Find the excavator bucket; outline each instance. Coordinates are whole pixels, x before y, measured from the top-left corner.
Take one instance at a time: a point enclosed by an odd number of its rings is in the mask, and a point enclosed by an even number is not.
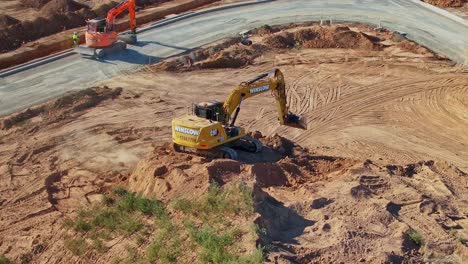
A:
[[[307,123],[304,117],[290,113],[287,117],[284,125],[292,127],[306,130],[307,128]]]
[[[136,33],[131,33],[125,33],[118,35],[118,39],[128,44],[136,44],[137,42],[137,37]]]

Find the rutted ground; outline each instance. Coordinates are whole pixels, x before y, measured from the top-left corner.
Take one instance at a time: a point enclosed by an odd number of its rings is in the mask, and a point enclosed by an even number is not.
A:
[[[306,263],[313,262],[369,262],[435,259],[444,256],[448,260],[461,263],[466,261],[467,216],[467,141],[468,75],[465,67],[454,65],[429,51],[388,32],[379,33],[362,26],[287,27],[283,30],[267,27],[257,30],[251,39],[255,44],[247,48],[234,41],[221,42],[190,55],[196,62],[189,68],[184,57],[146,68],[133,76],[124,75],[102,84],[100,88],[90,89],[5,118],[0,131],[0,253],[12,259],[55,262],[96,260],[94,250],[77,257],[65,246],[65,234],[71,232],[64,224],[65,219],[75,217],[78,209],[96,203],[115,186],[122,185],[163,202],[169,209],[171,218],[182,219],[170,209],[173,198],[195,199],[206,193],[212,180],[223,186],[241,180],[253,189],[261,244],[268,249],[267,261]],[[280,127],[277,123],[273,99],[269,95],[256,97],[242,105],[239,122],[251,131],[259,130],[268,137],[263,139],[269,147],[264,149],[261,158],[242,155],[243,161],[212,161],[183,154],[175,154],[162,145],[170,141],[170,121],[174,116],[187,113],[192,102],[208,99],[224,99],[233,86],[276,66],[285,73],[291,110],[307,117],[309,128],[305,131]],[[135,237],[124,236],[109,243],[117,245],[114,249],[101,253],[97,261],[108,262],[118,248],[126,258],[125,244],[134,242]],[[147,242],[135,252],[143,255]],[[250,250],[255,248],[255,242],[249,241]],[[76,237],[87,236],[78,232]]]

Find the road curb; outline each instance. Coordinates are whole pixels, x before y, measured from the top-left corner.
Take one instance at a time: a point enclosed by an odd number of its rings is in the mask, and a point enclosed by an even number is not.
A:
[[[183,13],[165,20],[156,22],[150,26],[137,31],[137,33],[144,32],[156,28],[171,24],[182,20],[209,13],[217,12],[222,11],[228,9],[261,4],[277,1],[278,0],[256,0],[258,1],[244,2],[235,4],[225,5],[223,6],[210,8],[196,12],[189,12]]]
[[[454,21],[462,24],[468,27],[468,21],[464,19],[463,18],[453,14],[448,11],[435,6],[424,2],[419,0],[409,0],[412,2],[417,5],[419,5],[434,12],[452,20],[454,20]]]
[[[17,73],[23,71],[39,66],[67,57],[72,55],[75,53],[71,50],[73,49],[67,49],[69,50],[62,51],[58,53],[37,59],[30,62],[29,62],[8,68],[0,71],[0,78],[4,78],[10,75],[16,74]]]
[[[147,27],[141,29],[136,32],[141,33],[160,27],[186,19],[205,14],[209,13],[222,11],[228,9],[241,7],[254,5],[267,3],[277,1],[275,0],[257,0],[255,1],[245,2],[217,7],[210,8],[196,12],[189,11],[170,18],[161,20],[154,23]],[[74,54],[73,49],[69,49],[55,54],[37,59],[35,61],[29,62],[8,68],[0,71],[0,78],[4,78],[11,75],[39,66],[70,56]],[[124,34],[130,31],[124,31],[119,34]]]

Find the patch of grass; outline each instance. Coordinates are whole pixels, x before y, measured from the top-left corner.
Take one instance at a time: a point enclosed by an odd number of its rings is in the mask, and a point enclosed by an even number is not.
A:
[[[264,235],[268,234],[267,233],[267,232],[266,228],[262,227],[261,228],[258,224],[254,224],[253,227],[254,232],[253,232],[256,237]]]
[[[103,195],[102,200],[103,204],[106,206],[112,206],[114,204],[115,200],[114,198],[108,195]]]
[[[163,241],[159,240],[155,240],[147,249],[147,254],[148,260],[152,263],[158,260],[158,263],[176,263],[177,261],[178,256],[180,253],[180,249],[178,244],[173,242],[169,243],[164,243]]]
[[[103,242],[113,239],[118,235],[125,235],[129,236],[142,231],[150,231],[154,229],[150,224],[144,224],[143,218],[148,217],[154,217],[164,225],[166,229],[171,225],[164,206],[161,202],[143,197],[134,193],[129,192],[123,188],[120,187],[113,190],[111,194],[103,196],[102,203],[93,207],[80,210],[75,219],[69,219],[64,222],[64,226],[77,232],[85,233],[86,238],[93,239],[89,246],[84,239],[66,240],[66,247],[73,252],[73,254],[81,256],[88,250],[93,250],[99,253],[103,253],[108,250],[105,246]],[[146,240],[138,243],[143,244]],[[129,263],[135,263],[130,260]]]
[[[265,249],[260,246],[256,248],[250,255],[244,256],[239,257],[237,263],[242,264],[260,264],[264,262],[265,258]]]
[[[138,220],[134,218],[130,217],[123,219],[120,224],[121,225],[120,228],[125,232],[128,234],[132,234],[140,230],[143,226],[143,224]]]
[[[141,258],[137,251],[137,249],[132,247],[127,246],[126,251],[127,249],[127,257],[125,261],[125,263],[132,263],[132,264],[141,262]]]
[[[129,193],[128,192],[125,188],[124,188],[120,186],[118,187],[117,187],[113,189],[113,193],[116,194],[116,195],[121,197]]]
[[[173,208],[177,210],[181,211],[184,213],[191,213],[193,212],[195,207],[193,202],[188,200],[188,199],[183,198],[179,198],[178,200],[177,198],[173,204]]]
[[[146,241],[145,237],[144,237],[140,235],[138,236],[137,237],[136,241],[139,246],[143,245]]]
[[[69,250],[75,255],[77,256],[81,256],[85,254],[87,250],[88,246],[88,245],[84,239],[82,238],[79,238],[75,239],[65,240],[65,247]]]
[[[97,238],[93,240],[92,246],[97,252],[102,253],[103,253],[107,252],[108,248],[106,247],[101,239]]]
[[[212,222],[222,222],[223,219],[230,218],[235,215],[250,216],[254,210],[252,189],[242,183],[240,183],[224,188],[219,187],[216,183],[212,183],[209,188],[208,192],[199,199],[194,201],[183,198],[177,199],[173,204],[173,208],[186,214],[190,214],[201,218],[205,221]]]
[[[407,234],[411,241],[413,241],[416,245],[421,246],[423,245],[424,241],[422,235],[420,233],[413,229],[410,229]]]
[[[130,212],[138,211],[146,215],[151,216],[162,217],[166,214],[164,206],[161,202],[143,197],[133,193],[118,191],[120,198],[116,201],[116,205],[119,211],[131,213]]]
[[[10,260],[3,255],[0,255],[0,264],[9,264],[11,263]]]
[[[206,225],[199,229],[194,227],[192,224],[188,226],[190,236],[197,244],[201,246],[201,260],[207,263],[225,263],[234,262],[235,256],[228,251],[227,247],[232,245],[234,242],[234,237],[230,233],[224,234],[220,234],[214,230],[209,226]]]
[[[78,232],[87,232],[91,230],[92,228],[91,224],[86,221],[85,220],[80,218],[74,224],[74,230]]]
[[[167,215],[166,216],[159,219],[156,219],[155,224],[158,230],[158,234],[152,243],[148,247],[146,252],[148,260],[152,263],[157,260],[161,263],[176,263],[178,258],[182,252],[181,247],[181,242],[179,237],[179,233],[175,226]]]

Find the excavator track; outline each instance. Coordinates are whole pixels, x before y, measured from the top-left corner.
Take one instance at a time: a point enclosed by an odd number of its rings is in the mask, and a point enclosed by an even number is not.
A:
[[[182,153],[191,154],[192,154],[209,158],[220,158],[238,160],[238,154],[235,150],[231,148],[226,146],[222,146],[209,150],[201,150],[187,147],[179,145],[175,143],[173,143],[173,147],[174,151]]]
[[[254,138],[248,136],[244,136],[235,142],[235,147],[249,152],[256,153],[260,151],[263,147],[263,144],[258,140]]]
[[[238,160],[238,153],[233,149],[229,147],[223,146],[219,146],[221,147],[217,147],[217,149],[223,152],[223,158],[229,159]]]

